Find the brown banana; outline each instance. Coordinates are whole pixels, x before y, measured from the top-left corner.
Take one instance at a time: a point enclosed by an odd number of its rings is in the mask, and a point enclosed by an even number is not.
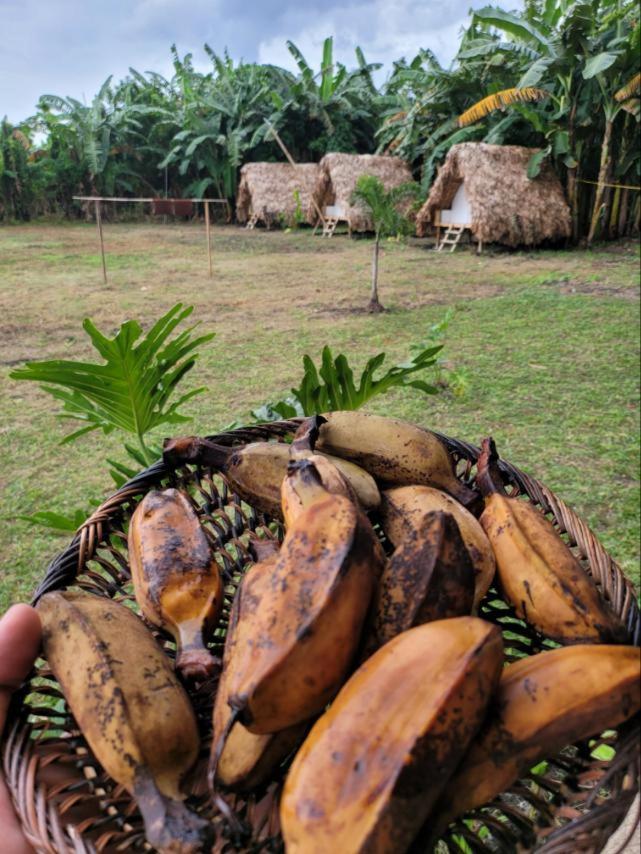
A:
[[[437,510],[441,510],[452,515],[456,521],[463,541],[472,561],[475,577],[474,610],[477,610],[495,575],[496,563],[490,543],[483,529],[477,519],[457,501],[441,490],[422,485],[410,485],[383,491],[380,511],[383,528],[387,537],[394,546],[398,546],[405,540],[409,533],[419,525],[426,514]]]
[[[484,439],[479,457],[477,480],[485,501],[485,508],[480,518],[481,524],[487,534],[496,558],[498,580],[505,595],[515,609],[517,615],[528,622],[544,635],[562,644],[610,642],[625,642],[627,634],[624,627],[600,596],[594,581],[586,572],[548,520],[530,503],[506,495],[498,466],[498,455],[492,439]]]
[[[182,802],[181,783],[198,756],[199,742],[195,716],[187,695],[174,674],[169,661],[141,620],[128,608],[109,599],[88,593],[56,592],[43,595],[37,606],[43,628],[44,656],[61,686],[69,707],[94,754],[107,773],[135,797],[143,817],[147,841],[163,854],[194,854],[210,850],[212,833],[209,824],[187,809]]]
[[[226,665],[230,706],[244,725],[253,732],[261,734],[279,731],[309,718],[320,711],[339,689],[354,659],[376,578],[380,571],[380,551],[376,537],[366,517],[348,498],[327,492],[312,462],[304,460],[293,464],[301,476],[300,495],[304,495],[305,508],[288,529],[273,571],[266,577],[250,571],[240,586],[239,618],[230,632],[230,651]]]
[[[367,510],[376,509],[380,503],[380,493],[373,478],[363,469],[348,461],[314,452],[320,425],[327,420],[322,416],[314,415],[303,422],[297,431],[289,448],[289,461],[308,460],[313,463],[325,488],[335,494],[343,495]],[[281,491],[281,501],[285,526],[288,527],[303,508],[303,502],[296,492],[297,477],[286,476],[283,481]]]
[[[215,781],[230,789],[242,791],[251,790],[271,777],[274,770],[303,739],[308,724],[298,724],[281,732],[261,735],[252,733],[238,721],[229,728],[232,710],[229,704],[228,675],[228,665],[234,644],[245,641],[236,629],[239,618],[242,614],[242,597],[238,594],[234,599],[228,632],[222,672],[216,693],[213,714],[212,756],[216,757]],[[278,556],[276,552],[247,571],[252,575],[246,586],[246,596],[253,596],[252,589],[262,575],[266,580],[273,571]],[[251,630],[251,621],[243,621],[243,628]]]
[[[187,498],[176,489],[149,492],[138,506],[131,519],[128,535],[130,564],[136,599],[143,614],[151,623],[173,635],[177,644],[176,668],[187,678],[204,679],[213,674],[219,663],[204,647],[204,636],[215,627],[223,602],[223,584],[220,571],[197,515]]]
[[[474,573],[471,561],[454,517],[441,511],[435,511],[425,515],[420,523],[409,531],[406,538],[394,552],[383,572],[374,600],[372,625],[366,645],[366,655],[412,627],[432,621],[453,617],[469,615],[472,609],[474,596]]]
[[[453,461],[442,441],[433,433],[401,420],[357,411],[337,411],[324,414],[325,422],[320,427],[318,440],[316,446],[317,450],[348,459],[356,463],[372,474],[381,485],[392,486],[415,484],[431,485],[445,490],[466,507],[475,506],[479,501],[478,494],[460,482],[455,475]]]
[[[556,649],[525,658],[505,668],[495,698],[491,703],[487,719],[442,794],[425,831],[432,825],[433,839],[437,838],[454,818],[490,801],[541,760],[552,757],[565,746],[618,726],[638,711],[640,706],[641,652],[638,647],[588,644]]]
[[[276,519],[282,519],[281,496],[281,485],[287,473],[287,467],[290,460],[290,445],[279,442],[256,442],[241,446],[225,447],[199,437],[183,437],[165,441],[163,456],[168,465],[174,466],[181,463],[198,463],[215,467],[225,474],[233,488],[241,498]],[[330,458],[357,496],[360,506],[366,511],[374,509],[380,501],[380,495],[372,477],[361,468],[343,459]],[[332,486],[329,482],[325,485],[331,491]]]
[[[281,801],[281,826],[288,854],[326,854],[330,851],[351,854],[398,854],[405,851],[482,722],[488,702],[498,682],[503,661],[503,645],[499,628],[471,616],[434,622],[411,629],[392,640],[365,662],[343,687],[327,712],[317,721],[296,756],[287,776]]]

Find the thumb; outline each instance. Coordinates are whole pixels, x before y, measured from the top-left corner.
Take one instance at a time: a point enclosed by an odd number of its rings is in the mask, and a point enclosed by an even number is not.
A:
[[[22,682],[29,673],[38,654],[41,642],[41,626],[39,617],[35,609],[27,605],[17,604],[10,608],[0,621],[0,733],[4,727],[11,694]]]

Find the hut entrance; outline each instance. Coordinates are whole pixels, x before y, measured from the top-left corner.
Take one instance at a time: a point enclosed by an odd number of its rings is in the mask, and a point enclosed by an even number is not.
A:
[[[449,208],[438,210],[436,214],[437,236],[437,251],[443,251],[444,247],[449,246],[450,252],[454,252],[462,236],[466,230],[471,228],[472,222],[472,216],[471,209],[465,189],[465,185],[462,181],[457,188]],[[440,232],[444,226],[445,230],[442,237]]]

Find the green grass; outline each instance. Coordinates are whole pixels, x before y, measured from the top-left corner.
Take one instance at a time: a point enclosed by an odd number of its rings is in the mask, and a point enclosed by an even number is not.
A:
[[[317,359],[324,344],[346,353],[356,368],[380,349],[387,352],[390,364],[408,356],[410,344],[423,341],[429,327],[453,307],[443,358],[467,379],[467,393],[457,397],[450,388],[431,398],[414,391],[395,392],[371,402],[370,410],[395,415],[476,443],[485,435],[493,435],[503,456],[545,483],[585,518],[611,553],[638,582],[639,532],[639,341],[638,248],[628,242],[588,251],[494,252],[478,257],[460,248],[454,255],[427,252],[425,243],[386,244],[381,262],[381,299],[390,311],[375,317],[362,311],[367,301],[371,241],[336,237],[329,241],[312,237],[308,230],[285,234],[217,227],[214,231],[214,278],[208,279],[203,228],[188,226],[105,225],[109,284],[102,285],[94,225],[0,228],[0,352],[5,380],[0,386],[0,453],[2,577],[0,607],[29,595],[51,558],[68,541],[14,519],[15,515],[44,509],[72,511],[111,491],[104,456],[122,457],[117,436],[92,435],[62,448],[63,426],[56,421],[50,398],[34,385],[6,380],[9,369],[27,359],[88,357],[91,353],[80,324],[86,315],[111,332],[128,316],[148,324],[178,300],[195,305],[203,330],[217,332],[185,386],[207,385],[210,392],[188,404],[194,419],[187,432],[212,433],[261,403],[279,397],[298,381],[305,351]]]

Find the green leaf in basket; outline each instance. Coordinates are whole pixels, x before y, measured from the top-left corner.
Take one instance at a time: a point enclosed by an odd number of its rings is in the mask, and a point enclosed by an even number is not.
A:
[[[548,762],[544,760],[539,763],[529,770],[531,774],[540,775],[538,776],[545,774],[548,768]]]
[[[600,744],[592,750],[590,755],[594,758],[601,761],[611,761],[616,754],[616,750],[610,745],[604,744]]]

